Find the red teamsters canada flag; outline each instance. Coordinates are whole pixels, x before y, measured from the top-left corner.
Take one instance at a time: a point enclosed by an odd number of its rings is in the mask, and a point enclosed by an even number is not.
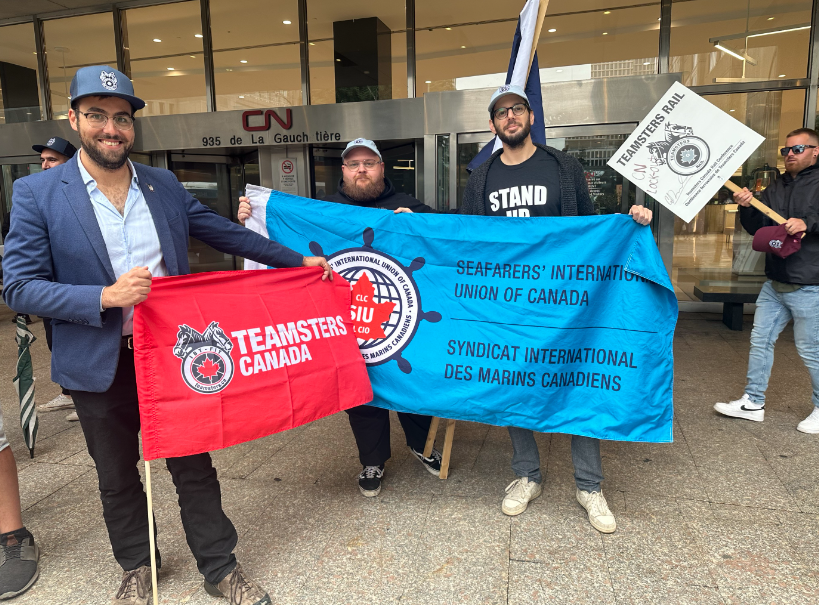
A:
[[[351,317],[351,289],[349,283],[336,274],[333,281],[322,281],[320,268],[299,268],[262,271],[220,272],[154,279],[148,300],[136,306],[134,318],[134,345],[144,456],[145,460],[189,455],[215,450],[285,430],[373,400],[365,364],[360,354]]]

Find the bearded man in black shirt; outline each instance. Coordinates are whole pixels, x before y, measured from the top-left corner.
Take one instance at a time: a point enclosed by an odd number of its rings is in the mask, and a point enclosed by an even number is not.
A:
[[[575,216],[595,214],[583,168],[577,159],[552,147],[533,143],[529,133],[535,119],[524,90],[520,86],[506,85],[499,88],[493,95],[489,105],[490,129],[501,141],[502,147],[470,174],[462,201],[461,214],[518,217]],[[616,522],[599,487],[603,479],[599,440],[573,434],[571,448],[577,488],[576,499],[587,511],[590,524],[601,533],[615,532]],[[538,449],[533,431],[515,427],[508,427],[513,446],[512,468],[518,477],[506,489],[501,511],[508,515],[518,515],[525,511],[530,501],[540,496],[542,479]],[[629,214],[642,226],[650,223],[651,211],[641,206],[632,206]]]
[[[410,195],[396,191],[392,183],[384,174],[384,165],[381,154],[373,141],[361,138],[350,142],[342,153],[342,176],[337,192],[323,199],[327,201],[365,207],[391,210],[395,213],[432,212],[432,209]],[[362,404],[347,411],[358,448],[360,461],[363,467],[358,479],[360,491],[365,497],[373,497],[379,494],[386,461],[391,457],[389,410]],[[424,457],[423,452],[431,421],[430,416],[398,412],[398,418],[405,433],[407,444],[413,454],[429,472],[436,476],[440,476],[441,454],[434,448],[430,458]],[[251,215],[251,207],[248,198],[240,197],[238,219],[243,224]]]

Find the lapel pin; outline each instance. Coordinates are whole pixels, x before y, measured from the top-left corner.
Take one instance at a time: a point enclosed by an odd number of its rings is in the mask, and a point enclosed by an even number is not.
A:
[[[154,191],[153,186],[150,184],[148,184],[148,189],[152,192]]]

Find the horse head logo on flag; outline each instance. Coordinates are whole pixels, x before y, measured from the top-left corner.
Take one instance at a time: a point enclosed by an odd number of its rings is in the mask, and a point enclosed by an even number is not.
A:
[[[174,355],[182,360],[181,374],[185,382],[192,390],[205,394],[211,394],[223,390],[231,381],[234,371],[234,366],[230,353],[234,345],[217,323],[212,321],[203,334],[186,325],[180,325],[176,344],[173,350]]]
[[[363,232],[364,247],[344,249],[326,257],[329,264],[352,285],[352,319],[361,352],[367,366],[381,365],[394,358],[402,372],[409,374],[412,370],[411,363],[402,357],[402,352],[411,343],[421,319],[434,323],[441,320],[440,312],[422,312],[420,291],[411,274],[425,266],[424,258],[415,258],[408,268],[392,257],[373,248],[374,230],[368,227]],[[309,246],[312,253],[317,256],[325,256],[321,246],[314,241]]]

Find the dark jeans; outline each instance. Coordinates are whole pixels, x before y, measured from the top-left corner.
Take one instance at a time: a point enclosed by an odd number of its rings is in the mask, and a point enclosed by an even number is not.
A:
[[[126,572],[150,563],[147,509],[147,502],[137,465],[140,458],[138,436],[140,426],[133,351],[123,348],[114,381],[108,391],[101,393],[73,391],[75,405],[91,456],[96,463],[104,517],[115,558]],[[208,582],[216,584],[232,571],[237,562],[232,552],[239,540],[234,526],[222,510],[220,486],[208,453],[165,460],[176,488],[187,542],[196,560],[198,568]]]
[[[355,437],[359,452],[359,458],[362,465],[367,466],[377,466],[382,465],[391,457],[390,436],[390,423],[388,410],[367,405],[363,405],[346,410],[349,416],[349,421]],[[398,412],[398,417],[406,436],[407,445],[418,451],[422,452],[425,445],[432,417],[414,414]]]
[[[602,464],[600,449],[600,440],[584,436],[572,435],[571,442],[571,451],[575,474],[576,485],[578,489],[589,492],[600,491],[603,479]],[[507,427],[513,447],[512,469],[518,477],[528,477],[531,481],[542,483],[539,452],[533,431],[517,427]]]
[[[52,328],[51,319],[46,317],[42,317],[46,339],[47,345],[50,351],[52,351]],[[67,395],[71,394],[69,390],[61,386],[62,394]]]

